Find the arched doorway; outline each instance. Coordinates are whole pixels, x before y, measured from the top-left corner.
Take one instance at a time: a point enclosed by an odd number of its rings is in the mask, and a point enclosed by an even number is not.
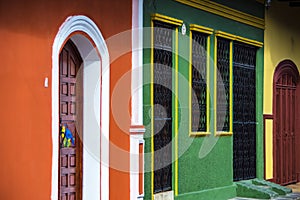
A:
[[[273,151],[274,181],[279,184],[284,185],[297,182],[297,162],[299,154],[298,152],[299,150],[296,144],[298,137],[299,137],[297,127],[299,127],[297,120],[299,115],[297,111],[298,111],[297,98],[299,77],[299,73],[297,67],[291,60],[285,60],[279,63],[275,71],[273,85],[273,111],[274,115],[273,140]]]
[[[73,108],[68,107],[68,109],[82,109],[82,118],[75,127],[81,129],[78,139],[82,141],[82,174],[78,183],[80,186],[83,200],[94,199],[109,199],[109,108],[110,110],[109,101],[109,56],[107,47],[104,39],[98,27],[92,20],[85,16],[72,16],[66,19],[59,29],[54,41],[52,55],[52,150],[52,178],[51,199],[56,199],[60,198],[60,178],[59,165],[61,161],[59,152],[60,138],[60,114],[61,104],[60,96],[61,86],[60,81],[61,79],[59,58],[65,47],[72,43],[73,47],[78,50],[77,55],[83,59],[78,73],[82,75],[79,80],[83,82],[79,84],[81,88],[78,92],[81,97],[77,100],[84,102],[79,106],[73,105]],[[70,126],[71,132],[75,133],[76,131]],[[68,182],[70,185],[70,178]]]
[[[82,136],[83,110],[83,85],[80,67],[82,64],[82,59],[76,47],[72,41],[68,40],[61,52],[59,58],[59,112],[60,125],[59,146],[59,182],[58,180],[59,188],[59,199],[63,200],[74,199],[82,199],[82,145]]]

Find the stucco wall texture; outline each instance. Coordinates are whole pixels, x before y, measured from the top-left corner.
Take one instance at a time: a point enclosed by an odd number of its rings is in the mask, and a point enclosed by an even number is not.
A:
[[[236,189],[233,180],[233,136],[228,136],[214,137],[216,131],[214,127],[215,111],[213,106],[214,84],[214,65],[210,63],[210,76],[208,79],[208,83],[210,91],[210,137],[204,137],[200,136],[196,137],[189,136],[189,120],[188,116],[191,111],[188,106],[189,88],[188,82],[189,72],[189,60],[187,59],[190,51],[189,43],[190,29],[190,24],[195,24],[228,33],[263,42],[263,36],[264,30],[251,26],[199,9],[171,0],[167,0],[158,3],[150,0],[145,0],[144,15],[144,27],[151,27],[151,15],[156,13],[177,19],[182,20],[187,28],[186,34],[181,34],[181,27],[179,27],[178,42],[178,55],[179,86],[178,98],[180,102],[177,109],[179,114],[178,148],[173,147],[173,157],[175,152],[179,152],[178,165],[178,195],[176,195],[176,184],[175,165],[173,162],[172,181],[172,188],[175,192],[175,199],[228,199],[236,196]],[[262,115],[262,92],[263,52],[263,48],[259,48],[257,52],[256,87],[257,100],[256,98],[257,140],[256,146],[257,152],[256,174],[258,178],[263,178]],[[235,4],[234,8],[242,11],[251,10],[255,13],[248,13],[263,18],[264,6],[255,1],[247,2],[252,5],[247,5],[240,1],[232,1],[232,3],[221,1],[216,1],[224,5]],[[144,123],[152,124],[148,114],[151,107],[151,91],[149,86],[144,86]],[[149,200],[152,199],[153,182],[151,179],[151,173],[145,173],[145,199]],[[151,130],[147,129],[145,135],[145,152],[151,152]],[[214,61],[214,50],[215,41],[213,32],[210,42],[210,49],[211,63]],[[150,51],[144,51],[144,64],[148,64],[152,61]],[[149,80],[151,72],[150,69],[144,69],[144,80]],[[150,46],[150,39],[145,38],[144,45]],[[177,37],[173,36],[173,43],[174,45]],[[172,113],[176,113],[176,108],[173,107]],[[207,154],[200,156],[205,151],[206,149]],[[248,6],[256,9],[248,9]],[[173,128],[173,139],[175,134]],[[148,160],[149,163],[153,161]]]
[[[300,8],[293,8],[289,7],[287,3],[275,1],[272,1],[271,7],[265,12],[265,20],[266,28],[265,26],[264,45],[264,99],[263,114],[273,114],[273,81],[274,73],[276,68],[280,62],[287,59],[293,61],[300,70],[300,59],[299,55],[300,49],[300,41],[299,37],[300,31],[300,24],[294,19],[298,19]],[[266,179],[273,179],[273,120],[267,120],[265,129],[266,133]]]
[[[52,143],[51,116],[52,111],[51,104],[52,99],[51,92],[52,46],[60,25],[71,15],[84,15],[92,19],[97,25],[105,39],[131,28],[132,11],[132,4],[131,0],[113,1],[97,1],[89,0],[85,1],[53,0],[49,1],[39,0],[22,1],[18,0],[4,1],[0,0],[0,34],[1,42],[0,49],[1,65],[0,70],[0,88],[1,94],[0,103],[1,107],[0,118],[1,135],[0,146],[0,200],[33,199],[45,200],[51,198]],[[128,170],[121,171],[116,168],[110,168],[110,199],[129,199],[129,177]],[[112,92],[119,78],[131,69],[131,51],[111,64],[110,91]],[[110,113],[110,137],[111,143],[128,153],[129,149],[129,135],[119,128],[112,115]],[[113,150],[110,155],[110,159],[114,166],[123,165],[122,169],[129,169],[129,155],[124,155],[120,160],[118,152]],[[123,86],[125,92],[130,94],[130,79]],[[127,102],[125,107],[120,107],[119,113],[128,113],[129,107]],[[125,126],[130,126],[130,115],[123,118]],[[114,45],[108,45],[109,53],[117,50],[118,46]],[[49,77],[49,88],[44,87],[44,78]],[[131,40],[127,41],[122,45],[131,45]],[[120,98],[117,104],[124,104]]]

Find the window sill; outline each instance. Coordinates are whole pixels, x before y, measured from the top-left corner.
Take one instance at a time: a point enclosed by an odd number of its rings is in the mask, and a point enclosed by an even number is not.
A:
[[[232,136],[233,134],[233,132],[217,132],[216,131],[215,136]]]
[[[190,137],[199,136],[208,136],[212,133],[210,132],[190,132],[189,135]]]

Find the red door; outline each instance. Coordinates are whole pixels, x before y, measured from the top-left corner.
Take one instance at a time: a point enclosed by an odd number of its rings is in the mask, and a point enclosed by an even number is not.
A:
[[[278,66],[275,72],[274,79],[274,98],[273,96],[274,104],[274,118],[273,147],[274,173],[274,181],[279,184],[284,185],[292,183],[297,182],[297,172],[296,163],[299,155],[298,150],[296,146],[297,132],[297,115],[298,117],[297,108],[297,103],[296,99],[298,78],[298,71],[295,65],[290,61],[282,61]]]
[[[80,76],[79,69],[82,62],[81,58],[74,44],[70,41],[68,41],[60,54],[60,78],[59,82],[60,88],[60,93],[59,97],[60,103],[60,107],[59,111],[60,115],[60,129],[65,125],[65,132],[68,128],[72,135],[66,133],[64,134],[60,133],[59,162],[59,199],[64,200],[78,200],[82,199],[82,144],[80,135],[82,131],[82,76]],[[69,141],[68,138],[72,138]]]

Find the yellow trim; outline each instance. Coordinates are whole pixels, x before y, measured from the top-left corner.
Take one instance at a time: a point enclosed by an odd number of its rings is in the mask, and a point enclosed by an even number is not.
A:
[[[152,121],[151,126],[152,133],[151,134],[151,146],[152,160],[151,185],[152,195],[151,199],[154,200],[154,120],[154,100],[153,102],[154,94],[154,90],[153,86],[154,80],[154,67],[153,69],[154,61],[154,34],[153,29],[154,25],[153,21],[156,20],[175,25],[179,26],[182,25],[183,21],[181,20],[158,14],[152,14],[151,27],[151,80],[151,85],[150,89],[151,95],[151,109],[152,113],[151,114]],[[179,195],[178,194],[178,27],[176,27],[175,30],[175,109],[175,122],[174,126],[175,142],[175,147],[174,151],[175,157],[175,181],[174,179],[175,184],[174,188],[175,196]],[[173,150],[172,153],[173,155]]]
[[[153,86],[154,80],[154,37],[154,25],[152,20],[151,22],[151,59],[150,57],[151,73],[150,71],[151,77],[150,94],[151,102],[150,100],[151,106],[151,146],[152,157],[151,168],[151,187],[152,195],[151,199],[154,200],[154,160],[154,84]]]
[[[192,84],[191,80],[192,74],[192,40],[193,42],[192,35],[192,31],[190,31],[189,52],[189,134],[191,137],[192,129],[192,111],[191,113],[192,105]]]
[[[229,136],[233,135],[233,132],[217,132],[216,131],[215,136]]]
[[[263,44],[264,43],[253,40],[238,36],[237,35],[236,41],[242,42],[247,44],[259,47],[259,48],[263,46]]]
[[[189,112],[190,110],[189,117],[189,136],[206,136],[211,134],[210,131],[210,120],[209,122],[210,116],[210,108],[209,110],[210,104],[209,86],[210,80],[210,36],[207,36],[207,49],[206,47],[207,56],[206,71],[207,69],[206,81],[207,85],[206,90],[206,108],[207,116],[206,114],[207,122],[206,132],[194,132],[193,133],[191,124],[192,124],[192,97],[192,47],[192,31],[202,32],[207,34],[209,29],[211,35],[212,31],[213,33],[213,29],[208,28],[201,26],[193,24],[190,27],[190,45],[189,64]]]
[[[189,136],[191,137],[204,136],[208,136],[212,133],[210,132],[194,132],[190,131]]]
[[[178,26],[175,30],[175,54],[176,52],[175,59],[175,184],[174,188],[175,196],[179,195],[178,194]]]
[[[216,88],[217,84],[217,36],[215,36],[214,39],[214,128],[215,136],[217,136],[217,115],[216,117],[217,111],[217,86]]]
[[[230,76],[229,74],[230,84],[229,88],[230,96],[229,100],[230,104],[229,106],[230,114],[230,119],[229,124],[230,122],[229,130],[229,134],[232,135],[233,131],[233,41],[231,41],[230,44],[230,66],[229,70]]]
[[[209,136],[210,132],[210,89],[209,91],[210,85],[210,37],[207,37],[207,78],[206,76],[207,84],[207,92],[206,96],[207,94],[206,100],[207,100],[206,104],[207,112],[207,131]]]
[[[266,135],[265,136],[265,140],[266,150],[265,155],[266,161],[266,180],[274,178],[273,177],[273,136],[273,119],[266,119],[265,126]]]
[[[195,31],[204,33],[208,34],[212,34],[213,33],[213,29],[198,25],[194,24],[191,24],[190,27],[190,31]]]
[[[228,7],[212,1],[206,0],[174,0],[176,1],[189,6],[202,10],[230,19],[249,25],[262,29],[266,28],[265,27],[265,20],[261,18],[242,12]]]
[[[225,32],[221,31],[215,31],[215,36],[221,37],[224,38],[231,40],[236,40],[234,39],[238,36]]]
[[[162,21],[163,22],[175,25],[180,26],[184,23],[182,22],[184,21],[170,17],[163,15],[155,13],[156,14],[152,14],[151,16],[152,20]]]
[[[228,33],[221,31],[215,31],[215,35],[219,37],[221,37],[235,41],[241,42],[251,45],[261,48],[260,47],[264,46],[263,45],[263,43],[258,41],[254,40],[239,36]]]
[[[217,128],[217,70],[217,37],[218,35],[216,33],[215,38],[215,45],[214,54],[215,52],[214,62],[215,68],[214,66],[215,71],[214,76],[214,108],[215,114],[214,118],[215,136],[229,136],[233,134],[233,42],[231,39],[230,43],[229,52],[230,50],[229,59],[229,106],[229,132],[218,131]],[[224,34],[224,38],[229,39],[233,35],[229,34]]]
[[[233,133],[233,41],[236,41],[259,47],[263,47],[263,43],[253,40],[235,35],[221,31],[215,31],[215,35],[214,58],[214,67],[215,71],[214,76],[214,104],[215,118],[214,122],[215,132],[215,136],[221,136],[232,135]],[[230,92],[229,102],[230,102],[229,108],[230,112],[229,132],[218,132],[217,129],[217,115],[216,117],[217,109],[217,101],[216,103],[217,95],[217,37],[220,37],[231,40],[230,43],[230,56],[229,60],[230,80],[230,84],[229,88]]]

